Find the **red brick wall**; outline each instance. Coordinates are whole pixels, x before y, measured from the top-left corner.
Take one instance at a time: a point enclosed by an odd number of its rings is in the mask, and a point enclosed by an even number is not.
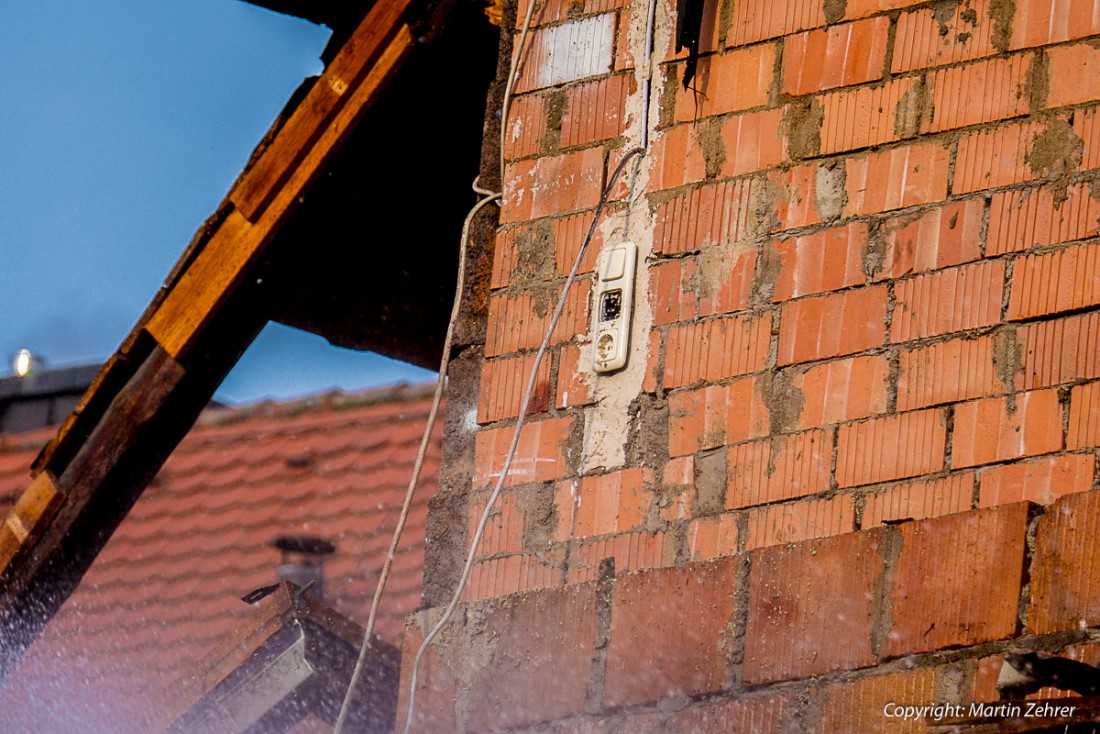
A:
[[[519,602],[497,598],[534,589],[534,609],[570,593],[594,597],[596,630],[580,644],[595,666],[568,700],[517,722],[480,719],[458,655],[458,725],[479,730],[572,717],[630,719],[629,730],[718,731],[760,720],[764,731],[877,731],[883,700],[967,700],[1002,641],[1094,626],[1090,537],[1100,438],[1100,123],[1100,16],[1086,0],[970,0],[932,5],[901,0],[713,0],[706,5],[702,51],[693,91],[680,87],[684,54],[672,55],[666,3],[659,4],[652,144],[638,172],[619,184],[551,343],[517,456],[464,597],[489,623]],[[644,2],[547,0],[539,12],[507,125],[505,193],[492,277],[469,512],[472,528],[501,466],[539,340],[608,175],[623,153],[640,141]],[[591,272],[599,246],[625,238],[641,247],[631,364],[619,375],[594,376],[589,339]],[[539,610],[530,628],[558,623]]]

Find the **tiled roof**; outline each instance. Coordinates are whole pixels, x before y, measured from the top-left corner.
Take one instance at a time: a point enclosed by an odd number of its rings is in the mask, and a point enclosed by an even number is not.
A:
[[[393,388],[352,395],[333,394],[289,403],[207,411],[159,473],[101,553],[79,587],[30,650],[21,666],[0,687],[0,731],[79,731],[144,732],[158,717],[158,698],[253,610],[238,597],[254,588],[273,582],[280,555],[270,542],[280,534],[310,534],[334,542],[337,551],[325,563],[325,603],[365,624],[376,580],[401,505],[430,404],[430,394],[421,389]],[[376,633],[396,644],[404,616],[418,606],[427,500],[436,487],[441,429],[437,429],[418,495],[383,602]],[[27,467],[50,432],[0,436],[0,512],[4,512],[28,481]]]

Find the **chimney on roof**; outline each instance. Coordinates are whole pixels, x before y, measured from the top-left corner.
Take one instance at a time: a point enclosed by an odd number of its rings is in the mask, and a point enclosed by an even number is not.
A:
[[[303,535],[285,535],[274,538],[273,545],[281,551],[281,560],[278,570],[278,580],[291,582],[317,599],[323,599],[323,563],[325,556],[331,555],[336,549],[333,544],[320,538]]]

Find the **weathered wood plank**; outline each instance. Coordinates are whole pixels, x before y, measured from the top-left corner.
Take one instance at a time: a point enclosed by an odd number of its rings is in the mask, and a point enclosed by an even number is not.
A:
[[[184,359],[195,340],[209,324],[235,288],[247,278],[250,269],[262,255],[301,196],[322,169],[329,157],[347,137],[356,122],[395,72],[413,45],[412,30],[404,24],[394,32],[389,44],[368,72],[346,98],[344,105],[321,131],[319,136],[293,169],[257,222],[252,224],[237,210],[227,216],[195,259],[174,285],[148,323],[147,330],[173,356]]]
[[[40,473],[32,482],[28,489],[19,497],[0,528],[0,575],[18,557],[20,549],[32,547],[44,532],[46,527],[54,517],[64,498],[49,473]]]
[[[249,220],[255,222],[322,133],[329,121],[339,110],[348,91],[356,87],[388,45],[410,4],[410,0],[378,0],[374,5],[301,104],[257,163],[245,172],[229,193],[229,198]]]

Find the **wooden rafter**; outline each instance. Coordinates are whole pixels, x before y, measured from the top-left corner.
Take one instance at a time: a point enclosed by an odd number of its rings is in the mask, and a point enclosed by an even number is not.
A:
[[[378,0],[305,98],[239,178],[214,216],[199,230],[166,283],[117,352],[107,362],[81,402],[33,464],[31,484],[0,527],[0,678],[7,674],[73,589],[143,490],[191,426],[228,371],[267,322],[264,287],[255,276],[281,226],[411,50],[415,39],[431,29],[445,6],[413,4],[413,0]]]

